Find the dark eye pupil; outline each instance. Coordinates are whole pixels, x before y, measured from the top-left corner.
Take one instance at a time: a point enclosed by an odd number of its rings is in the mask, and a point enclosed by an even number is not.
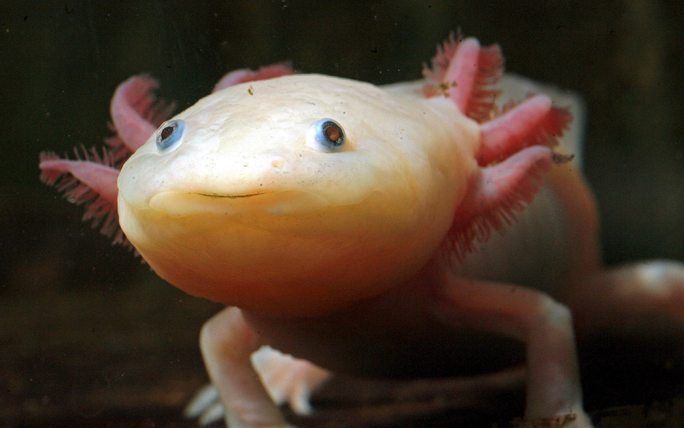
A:
[[[324,126],[323,130],[324,134],[328,140],[337,144],[341,144],[340,140],[342,136],[342,131],[338,125],[332,122],[327,122]]]
[[[324,150],[337,151],[345,144],[346,137],[343,129],[334,119],[325,118],[317,121],[312,125],[313,134],[319,148],[323,148]]]
[[[157,134],[156,139],[157,148],[163,152],[175,147],[180,143],[184,133],[185,124],[183,120],[179,119],[175,119],[166,123]]]
[[[161,130],[161,138],[165,140],[173,134],[175,127],[173,126],[167,126]]]

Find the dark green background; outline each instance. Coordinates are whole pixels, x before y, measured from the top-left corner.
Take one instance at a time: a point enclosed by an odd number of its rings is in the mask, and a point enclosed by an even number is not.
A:
[[[683,7],[681,1],[521,1],[517,2],[457,1],[217,1],[207,2],[155,1],[1,1],[0,8],[0,145],[0,301],[6,304],[0,337],[7,345],[0,362],[19,361],[10,375],[0,370],[0,381],[14,386],[6,389],[18,403],[22,394],[54,397],[26,379],[39,367],[63,364],[65,373],[89,371],[68,362],[85,356],[61,345],[71,343],[93,350],[107,337],[106,351],[119,352],[120,359],[130,359],[138,330],[173,332],[150,345],[150,349],[183,341],[192,350],[198,325],[215,307],[186,297],[165,286],[123,249],[110,247],[107,240],[78,221],[81,211],[38,182],[38,152],[47,149],[62,153],[77,145],[98,145],[107,134],[108,104],[115,86],[131,75],[146,72],[160,78],[162,97],[177,100],[181,110],[206,94],[225,71],[290,59],[298,70],[336,75],[382,84],[420,77],[421,64],[431,58],[436,44],[459,26],[466,35],[475,35],[485,44],[498,42],[505,52],[508,70],[574,90],[583,96],[588,108],[585,167],[602,212],[602,237],[607,262],[615,262],[658,257],[684,259],[684,77]],[[48,391],[59,392],[66,388],[60,376],[46,369],[54,378]],[[69,388],[87,391],[89,381],[72,378]],[[132,305],[123,296],[130,289],[145,291]],[[49,339],[48,333],[63,334],[69,329],[68,339]],[[162,362],[157,369],[174,371],[173,363]]]

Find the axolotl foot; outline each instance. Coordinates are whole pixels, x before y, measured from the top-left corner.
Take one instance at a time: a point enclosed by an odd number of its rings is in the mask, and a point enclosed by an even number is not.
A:
[[[200,390],[185,409],[185,417],[198,418],[201,425],[207,425],[223,418],[229,427],[288,427],[277,406],[287,402],[296,414],[309,414],[312,409],[309,401],[312,393],[330,377],[330,373],[306,361],[283,354],[267,346],[261,346],[258,335],[245,323],[240,310],[236,308],[226,308],[208,321],[203,327],[200,337],[200,344],[206,367],[212,383]]]
[[[312,394],[332,375],[327,371],[304,360],[298,359],[280,352],[268,346],[264,346],[251,355],[251,361],[267,392],[275,404],[279,406],[286,404],[298,415],[310,415],[313,410],[310,400]],[[185,417],[189,419],[197,419],[200,426],[205,426],[225,418],[225,410],[216,387],[210,383],[199,389],[184,410]]]

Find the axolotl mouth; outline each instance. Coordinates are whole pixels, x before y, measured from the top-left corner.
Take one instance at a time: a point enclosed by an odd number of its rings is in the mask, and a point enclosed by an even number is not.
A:
[[[264,192],[253,193],[241,194],[225,194],[207,193],[203,193],[199,192],[196,194],[209,197],[220,198],[228,198],[232,199],[245,198],[261,195],[262,195],[268,192]]]
[[[274,215],[290,215],[298,213],[314,211],[328,205],[326,199],[312,193],[299,191],[276,191],[237,193],[214,193],[171,191],[163,191],[152,196],[149,201],[149,207],[156,211],[160,211],[172,216],[185,216],[206,214],[233,215],[258,212]]]

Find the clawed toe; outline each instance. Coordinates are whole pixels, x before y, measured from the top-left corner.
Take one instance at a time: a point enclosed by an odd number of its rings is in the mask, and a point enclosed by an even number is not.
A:
[[[222,419],[225,414],[224,408],[220,401],[218,390],[211,384],[207,384],[197,391],[197,392],[184,409],[183,414],[188,419],[197,419],[200,426],[206,426]]]

